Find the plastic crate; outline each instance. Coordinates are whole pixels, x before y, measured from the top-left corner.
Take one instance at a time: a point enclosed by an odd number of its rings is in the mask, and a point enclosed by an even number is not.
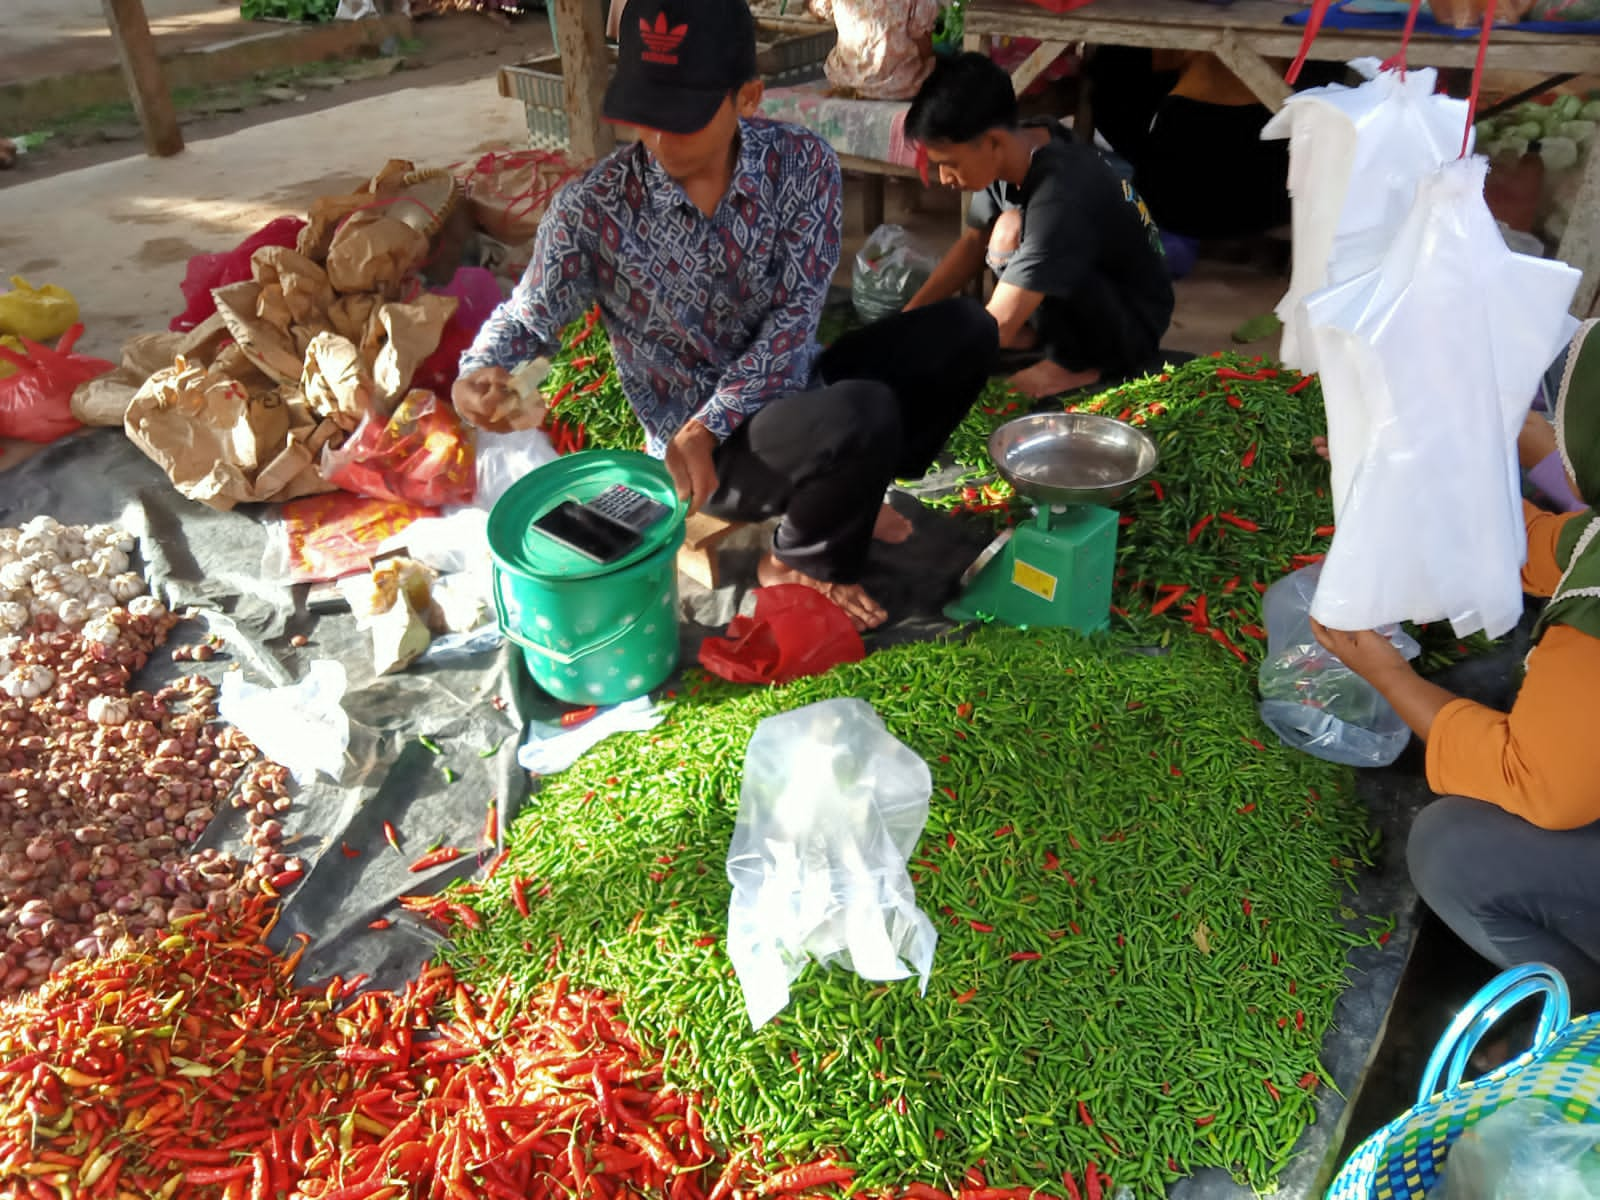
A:
[[[525,108],[531,146],[536,149],[561,150],[568,148],[569,136],[561,61],[557,54],[501,68],[497,77],[500,95],[523,102]],[[768,87],[789,86],[814,80],[822,76],[824,61],[836,42],[836,30],[809,23],[780,23],[758,22],[758,70]],[[611,63],[615,64],[616,48],[606,47]]]

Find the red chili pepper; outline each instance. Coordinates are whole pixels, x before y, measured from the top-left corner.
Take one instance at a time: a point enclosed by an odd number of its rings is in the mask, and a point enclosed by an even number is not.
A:
[[[1304,375],[1299,381],[1298,381],[1287,389],[1286,394],[1291,395],[1297,394],[1311,385],[1315,378],[1315,375]]]
[[[1319,1078],[1315,1072],[1308,1071],[1298,1079],[1298,1086],[1303,1089],[1314,1090],[1318,1084]]]
[[[1152,614],[1158,615],[1170,608],[1179,600],[1188,593],[1189,589],[1188,585],[1168,585],[1163,589],[1166,593],[1152,605],[1150,610]]]
[[[518,876],[512,880],[512,896],[514,904],[521,917],[526,918],[531,914],[526,893],[527,881],[524,877]]]
[[[994,932],[994,926],[972,919],[968,919],[968,923],[971,929],[975,932],[986,934]]]
[[[1253,801],[1237,809],[1238,813],[1245,815],[1252,813],[1256,810],[1257,806]]]
[[[1042,957],[1040,953],[1035,951],[1018,951],[1013,953],[1009,956],[1011,961],[1032,961],[1040,959]]]
[[[1229,393],[1226,397],[1226,403],[1231,408],[1237,410],[1242,408],[1242,400],[1235,394]]]
[[[1258,523],[1248,519],[1242,518],[1231,512],[1218,513],[1218,519],[1246,532],[1258,532],[1260,528]]]
[[[1102,1180],[1097,1163],[1091,1160],[1086,1168],[1084,1178],[1086,1200],[1103,1200],[1104,1192]]]
[[[958,994],[953,993],[953,997],[956,1003],[960,1004],[964,1004],[972,1000],[977,995],[977,990],[975,987]]]
[[[1013,832],[1013,828],[1010,824],[1006,824],[999,827],[995,830],[992,836],[996,838],[1004,837],[1009,835]]]
[[[1086,1103],[1081,1099],[1078,1103],[1078,1111],[1080,1119],[1085,1127],[1093,1127],[1094,1123]]]
[[[1306,1020],[1304,1012],[1297,1010],[1294,1020],[1297,1031],[1304,1031]]]
[[[386,819],[383,823],[383,830],[385,838],[391,848],[398,852],[400,849],[399,839],[395,827]]]
[[[1377,938],[1377,943],[1380,947],[1386,945],[1389,941],[1393,933],[1386,931]]]
[[[348,845],[348,843],[341,841],[341,854],[346,858],[354,858],[360,856],[360,852]]]
[[[1208,514],[1199,519],[1188,531],[1187,540],[1189,544],[1193,544],[1204,530],[1214,519],[1214,515]]]
[[[1182,770],[1177,765],[1171,765],[1169,768],[1169,774],[1175,778],[1181,778],[1183,774]]]
[[[963,719],[968,719],[973,711],[973,704],[966,702],[962,702],[957,705],[956,711],[958,718]]]
[[[1265,368],[1253,373],[1242,372],[1231,368],[1224,367],[1217,369],[1216,378],[1227,380],[1251,382],[1258,382],[1278,377],[1277,369]]]
[[[1265,751],[1267,748],[1264,743],[1253,737],[1246,737],[1244,741],[1258,751]]]
[[[1280,1101],[1281,1096],[1278,1090],[1270,1080],[1263,1080],[1263,1083],[1268,1093],[1275,1102]]]
[[[368,923],[368,928],[381,931],[389,928],[391,924],[389,919],[380,917]]]
[[[1334,535],[1336,531],[1336,525],[1322,525],[1315,528],[1314,535],[1320,537],[1330,537]]]
[[[1316,554],[1298,554],[1292,557],[1291,562],[1296,567],[1300,567],[1310,565],[1324,560],[1327,556],[1321,552]]]
[[[1258,450],[1258,445],[1253,442],[1241,459],[1241,467],[1248,470],[1253,464],[1257,456]]]
[[[1075,1179],[1070,1172],[1064,1170],[1061,1177],[1067,1200],[1084,1200]]]
[[[1242,908],[1243,914],[1247,917],[1252,916],[1252,902],[1247,898],[1242,899]]]
[[[1195,1119],[1195,1126],[1202,1128],[1211,1125],[1216,1119],[1214,1114],[1203,1116]]]
[[[598,711],[597,706],[592,705],[573,710],[561,715],[560,724],[563,728],[571,728],[582,724],[595,716]]]
[[[558,389],[554,396],[547,401],[547,411],[551,411],[571,394],[574,388],[574,383],[569,382]]]
[[[1207,633],[1216,641],[1232,654],[1242,663],[1248,664],[1250,660],[1247,654],[1241,649],[1219,628],[1208,628]]]
[[[1047,851],[1044,857],[1043,864],[1043,868],[1047,871],[1055,871],[1059,865],[1059,859],[1053,852]]]
[[[1149,481],[1157,502],[1164,502],[1165,498],[1164,488],[1158,480],[1153,479]]]
[[[462,852],[459,848],[446,846],[424,855],[410,865],[409,870],[413,872],[422,872],[451,861],[460,857]]]

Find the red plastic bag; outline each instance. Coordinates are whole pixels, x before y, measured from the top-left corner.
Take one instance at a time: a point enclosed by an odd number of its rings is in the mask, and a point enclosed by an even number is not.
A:
[[[374,412],[365,417],[341,447],[324,449],[320,467],[325,480],[347,491],[374,498],[401,501],[432,509],[471,503],[475,489],[475,448],[471,437],[450,406],[441,403],[433,393],[419,389],[410,391],[389,417]]]
[[[708,671],[731,682],[781,684],[797,678],[823,673],[837,665],[859,661],[866,655],[861,638],[841,608],[815,590],[795,583],[757,589],[753,617],[736,616],[728,625],[726,638],[706,638],[701,644],[699,663]]]
[[[71,398],[77,386],[114,370],[116,365],[106,360],[70,353],[84,331],[83,324],[75,324],[64,333],[54,349],[26,338],[21,339],[27,351],[24,355],[0,345],[0,357],[16,368],[16,372],[0,380],[0,436],[47,444],[82,427],[71,413]]]
[[[288,577],[291,583],[332,581],[369,568],[381,544],[419,519],[437,516],[436,511],[401,501],[368,498],[340,491],[293,500],[283,505],[280,515],[285,527]]]
[[[173,331],[188,332],[211,317],[216,311],[212,289],[252,279],[251,259],[256,249],[266,246],[294,248],[305,222],[299,218],[286,216],[273,220],[230,251],[192,256],[180,288],[187,302],[186,310],[172,319],[168,328]]]

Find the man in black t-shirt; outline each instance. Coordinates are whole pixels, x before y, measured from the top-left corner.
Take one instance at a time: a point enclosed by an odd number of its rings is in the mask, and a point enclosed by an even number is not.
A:
[[[1019,124],[1014,89],[1005,71],[983,55],[970,53],[940,62],[913,102],[905,123],[908,136],[920,143],[942,182],[974,193],[968,228],[906,307],[911,309],[954,295],[989,267],[999,280],[986,307],[999,324],[1002,348],[1038,352],[1041,360],[1011,378],[1014,385],[1030,396],[1041,398],[1159,365],[1159,344],[1171,319],[1174,299],[1157,229],[1131,186],[1119,179],[1094,147],[1078,142],[1057,122]]]

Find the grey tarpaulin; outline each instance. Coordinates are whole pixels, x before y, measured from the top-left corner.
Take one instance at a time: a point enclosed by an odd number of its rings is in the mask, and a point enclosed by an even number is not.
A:
[[[313,937],[299,975],[305,982],[367,974],[377,986],[398,986],[414,975],[438,943],[438,933],[396,911],[396,895],[437,891],[450,879],[479,871],[484,810],[492,797],[502,805],[502,825],[530,790],[514,759],[524,722],[553,715],[559,707],[538,693],[511,652],[499,648],[445,668],[417,666],[398,676],[372,676],[366,636],[349,615],[308,615],[302,594],[260,577],[265,535],[258,510],[217,513],[185,499],[118,431],[101,431],[63,440],[0,478],[0,525],[13,525],[42,512],[71,523],[118,521],[137,534],[152,587],[175,607],[195,605],[203,615],[174,632],[180,644],[212,631],[227,639],[225,654],[209,664],[174,664],[159,656],[138,682],[154,688],[181,670],[219,674],[236,662],[256,683],[279,684],[298,679],[312,658],[338,658],[350,673],[345,703],[353,733],[344,777],[338,787],[321,780],[300,792],[285,820],[287,848],[307,860],[308,875],[287,897],[273,942],[280,945],[298,931]],[[1363,914],[1394,914],[1399,924],[1388,946],[1351,954],[1351,985],[1341,998],[1324,1056],[1340,1091],[1321,1089],[1317,1117],[1283,1183],[1283,1195],[1312,1196],[1334,1166],[1345,1116],[1379,1041],[1413,937],[1415,897],[1404,871],[1404,832],[1429,794],[1411,754],[1393,768],[1362,774],[1361,791],[1385,837],[1382,858],[1350,903]],[[943,517],[898,494],[895,505],[914,520],[917,535],[903,546],[876,546],[864,583],[891,611],[893,624],[868,638],[869,650],[948,631],[939,611],[962,571],[991,536],[984,521]],[[701,638],[717,633],[746,598],[758,550],[728,551],[723,571],[734,583],[714,593],[684,584],[684,662],[693,663]],[[1234,1200],[1250,1194],[1219,1172],[1206,1172],[1173,1185],[1170,1196],[1184,1200]],[[1514,654],[1477,664],[1470,691],[1501,702]],[[411,874],[406,867],[436,842],[468,849],[468,855],[429,875]],[[224,809],[201,844],[237,846],[241,815]],[[382,821],[395,824],[404,847],[398,855],[383,840]],[[366,927],[379,914],[395,922],[381,933]],[[437,757],[416,740],[425,734],[444,752]],[[310,638],[303,649],[288,644],[296,632]],[[489,703],[497,695],[507,701],[504,713]],[[444,764],[460,776],[446,784]]]

